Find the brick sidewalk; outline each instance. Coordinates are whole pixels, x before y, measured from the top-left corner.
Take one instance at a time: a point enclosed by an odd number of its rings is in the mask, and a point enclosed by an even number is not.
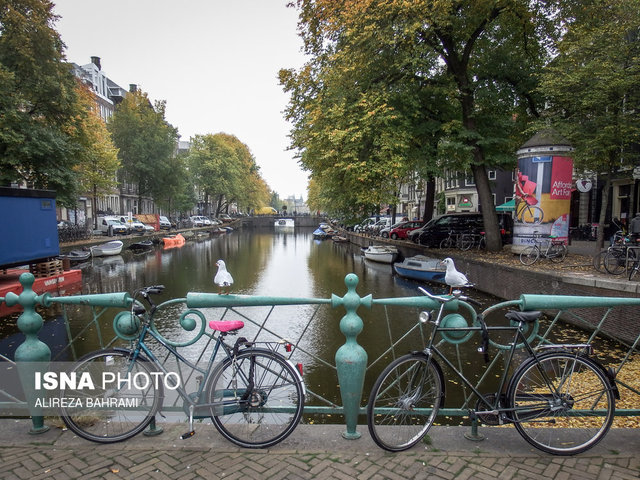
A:
[[[511,428],[480,428],[487,438],[484,442],[470,442],[463,437],[467,427],[435,427],[429,437],[429,442],[402,453],[391,454],[383,451],[373,444],[364,426],[358,426],[363,438],[356,440],[344,440],[341,436],[343,426],[316,426],[302,425],[284,442],[267,450],[250,450],[237,448],[220,437],[211,425],[199,423],[195,437],[184,441],[177,439],[184,429],[184,424],[164,425],[165,432],[157,437],[137,436],[123,443],[108,445],[93,444],[57,429],[41,435],[27,435],[29,422],[2,420],[0,424],[0,477],[4,480],[53,478],[57,479],[92,478],[119,479],[127,478],[182,479],[328,479],[492,479],[539,478],[563,480],[570,479],[640,479],[640,430],[612,430],[600,445],[577,457],[556,457],[539,452],[531,447]]]

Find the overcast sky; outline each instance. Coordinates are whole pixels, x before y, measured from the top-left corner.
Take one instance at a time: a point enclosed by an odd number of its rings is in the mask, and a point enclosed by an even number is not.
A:
[[[285,7],[287,0],[147,0],[53,0],[55,13],[61,17],[55,26],[66,46],[67,60],[81,65],[89,64],[91,55],[100,57],[103,71],[114,82],[128,90],[130,84],[137,84],[153,100],[167,100],[166,120],[178,129],[182,140],[188,140],[192,135],[223,132],[235,135],[251,149],[265,181],[283,198],[293,195],[306,197],[307,173],[302,172],[288,147],[290,126],[284,119],[282,113],[289,99],[278,83],[277,74],[280,68],[299,68],[305,61],[300,49],[302,43],[296,32],[297,15],[294,9]]]

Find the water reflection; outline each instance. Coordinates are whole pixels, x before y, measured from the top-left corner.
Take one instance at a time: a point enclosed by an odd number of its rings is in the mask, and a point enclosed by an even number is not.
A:
[[[356,273],[360,280],[357,291],[361,296],[373,294],[374,298],[384,298],[420,295],[417,289],[420,284],[395,277],[390,265],[377,264],[363,258],[359,247],[314,239],[310,230],[288,231],[251,230],[188,240],[184,245],[170,249],[155,248],[150,251],[137,254],[127,251],[117,256],[94,259],[83,266],[83,294],[131,291],[144,286],[162,284],[167,287],[160,299],[184,298],[188,292],[218,292],[212,280],[217,270],[215,264],[218,259],[223,259],[234,278],[233,294],[263,295],[283,297],[330,298],[332,294],[343,296],[346,291],[344,280],[348,273]],[[346,341],[339,329],[339,322],[345,312],[343,308],[334,309],[329,306],[300,305],[283,307],[252,307],[226,313],[224,309],[203,309],[206,322],[215,319],[243,319],[247,325],[241,335],[251,338],[260,330],[260,340],[290,339],[300,345],[295,360],[304,363],[306,381],[313,390],[320,388],[327,397],[339,404],[335,371],[326,364],[333,365],[335,352]],[[415,325],[418,312],[410,309],[374,307],[370,310],[361,307],[358,311],[364,322],[364,328],[358,339],[372,361],[389,346],[389,337],[396,338]],[[184,305],[173,305],[159,311],[156,324],[162,334],[174,341],[186,341],[194,334],[180,328],[178,319],[184,309]],[[86,307],[69,307],[72,334],[77,335],[92,319]],[[92,327],[83,333],[75,354],[79,355],[99,348],[96,329]],[[98,320],[103,331],[112,332],[114,310],[105,312]],[[203,345],[199,343],[186,349],[186,356],[196,358]],[[51,321],[61,314],[59,307],[43,313]],[[259,323],[268,318],[266,327],[272,334],[249,322],[248,317]],[[421,338],[410,338],[408,345],[413,349],[420,348]],[[430,285],[429,289],[437,293],[445,292],[444,286]],[[367,384],[375,379],[376,369],[367,375]],[[103,338],[111,338],[112,333],[104,333]],[[488,303],[495,300],[480,296]],[[386,325],[387,316],[390,321],[390,329]]]

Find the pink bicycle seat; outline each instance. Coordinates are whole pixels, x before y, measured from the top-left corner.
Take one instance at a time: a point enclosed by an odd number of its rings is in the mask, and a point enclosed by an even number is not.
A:
[[[209,325],[211,329],[224,333],[230,332],[242,329],[244,326],[244,322],[239,320],[235,321],[210,321]]]

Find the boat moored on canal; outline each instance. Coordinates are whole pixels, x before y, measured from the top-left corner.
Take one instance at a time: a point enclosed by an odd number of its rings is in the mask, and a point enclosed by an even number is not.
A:
[[[123,242],[119,240],[112,240],[114,241],[107,242],[103,244],[90,247],[91,255],[95,257],[117,255],[121,253],[123,246]]]
[[[446,269],[440,260],[420,255],[406,258],[401,262],[393,264],[394,271],[400,276],[406,278],[421,281],[430,281],[443,282],[446,271]]]

